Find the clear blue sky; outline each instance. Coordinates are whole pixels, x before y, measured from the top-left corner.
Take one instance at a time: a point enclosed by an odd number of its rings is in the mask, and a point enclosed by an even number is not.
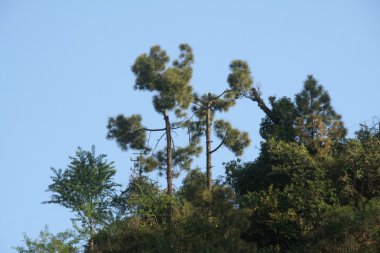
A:
[[[54,233],[70,227],[70,213],[62,207],[40,204],[50,196],[45,190],[50,182],[50,167],[65,168],[78,145],[86,149],[95,144],[98,152],[108,154],[109,160],[113,160],[118,170],[116,181],[126,184],[128,180],[131,154],[121,152],[114,142],[105,139],[107,118],[119,114],[143,113],[145,125],[161,127],[163,119],[152,110],[151,95],[133,90],[134,77],[130,70],[135,58],[155,44],[160,44],[173,57],[177,55],[179,43],[187,42],[192,46],[195,56],[193,86],[198,92],[221,91],[227,86],[228,64],[235,58],[249,61],[255,81],[260,83],[264,98],[271,95],[292,97],[300,90],[307,75],[312,73],[330,93],[334,108],[341,114],[351,137],[358,124],[380,114],[380,2],[376,0],[358,1],[343,0],[333,1],[164,1],[120,1],[78,0],[56,1],[0,0],[0,153],[1,157],[0,198],[0,253],[12,252],[11,246],[21,245],[23,231],[34,238],[46,223]],[[226,117],[237,127],[249,131],[254,144],[244,153],[243,160],[254,160],[259,142],[258,127],[263,114],[253,102],[240,102]],[[224,173],[220,162],[234,158],[228,150],[223,149],[215,155],[216,175]],[[197,164],[203,166],[202,158]]]

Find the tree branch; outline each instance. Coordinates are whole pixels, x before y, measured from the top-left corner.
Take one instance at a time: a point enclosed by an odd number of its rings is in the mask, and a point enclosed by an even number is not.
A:
[[[228,92],[231,92],[233,90],[231,89],[228,89],[224,90],[220,95],[213,97],[212,96],[212,100],[215,100],[219,98]]]
[[[143,128],[139,129],[133,132],[146,131],[154,132],[157,131],[165,131],[166,129],[167,128],[154,129],[146,128]],[[175,129],[173,130],[181,128],[181,126],[175,126],[177,127],[172,127],[169,129]]]
[[[221,142],[216,148],[209,152],[209,154],[211,154],[218,150],[224,143],[228,135],[228,133],[226,133],[222,141]]]
[[[142,128],[137,130],[134,132],[143,131],[148,131],[152,132],[159,131],[163,131],[167,130],[164,128],[156,129]]]
[[[221,97],[228,92],[234,91],[231,89],[227,89],[225,90],[219,95],[212,97],[210,96],[209,98],[211,99],[208,101],[212,102]],[[208,109],[208,107],[203,104],[199,104],[198,102],[193,102],[195,101],[191,102],[194,103],[196,105],[205,109]]]
[[[198,103],[193,101],[192,103],[196,105],[205,109],[207,109],[207,106],[205,106],[202,104],[198,104]]]
[[[165,133],[163,134],[162,134],[160,138],[158,140],[154,148],[151,153],[152,156],[154,152],[162,138],[162,137],[166,135],[166,133]]]
[[[248,98],[257,103],[259,107],[268,117],[272,119],[271,114],[272,112],[265,103],[261,97],[260,94],[256,88],[252,87],[249,93],[248,94],[244,94],[244,96]]]
[[[172,142],[173,153],[175,153],[175,145],[174,140],[175,139],[171,138]]]

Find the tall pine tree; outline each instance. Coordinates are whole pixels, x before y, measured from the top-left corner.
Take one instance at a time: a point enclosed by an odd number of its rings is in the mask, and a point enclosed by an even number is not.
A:
[[[304,83],[304,87],[302,91],[295,96],[295,103],[298,116],[295,121],[295,130],[298,141],[299,142],[305,145],[311,154],[317,156],[325,154],[330,148],[333,143],[337,141],[341,141],[345,136],[347,131],[344,126],[343,122],[341,119],[341,115],[337,114],[331,105],[331,100],[328,93],[318,82],[312,75],[309,75]]]
[[[242,132],[237,129],[233,128],[229,122],[222,120],[215,120],[215,111],[226,112],[235,104],[235,100],[239,97],[242,92],[249,90],[252,83],[253,83],[248,65],[245,61],[235,60],[230,65],[231,72],[228,77],[229,89],[224,90],[220,95],[209,93],[202,95],[195,94],[193,111],[199,121],[192,122],[193,138],[193,143],[199,143],[201,136],[205,135],[206,149],[206,169],[207,187],[210,191],[212,188],[212,154],[217,151],[220,147],[224,146],[230,149],[234,154],[238,156],[242,155],[244,149],[249,146],[250,140],[247,132]],[[212,149],[212,124],[217,137],[221,140],[219,145]]]
[[[143,127],[141,123],[142,118],[138,115],[134,115],[127,117],[120,115],[115,118],[110,118],[107,127],[109,131],[107,138],[116,140],[119,145],[123,150],[134,149],[141,150],[145,152],[150,151],[146,144],[146,132],[159,131],[163,131],[166,139],[166,145],[164,150],[158,152],[151,156],[146,156],[142,155],[139,157],[147,171],[157,168],[166,169],[167,187],[168,194],[171,195],[173,191],[173,165],[175,164],[182,168],[188,169],[190,166],[191,156],[198,153],[199,149],[190,145],[184,148],[179,148],[174,149],[172,134],[173,129],[182,127],[182,123],[172,123],[169,117],[169,112],[174,112],[177,117],[183,119],[186,115],[185,110],[188,108],[193,100],[192,88],[190,82],[192,75],[193,54],[189,45],[182,43],[179,47],[181,52],[179,58],[173,61],[172,65],[168,67],[169,58],[166,52],[158,46],[151,47],[149,54],[143,54],[138,57],[132,67],[132,70],[136,77],[134,88],[140,90],[154,92],[153,100],[153,104],[155,111],[162,115],[164,123],[163,128],[153,129]]]

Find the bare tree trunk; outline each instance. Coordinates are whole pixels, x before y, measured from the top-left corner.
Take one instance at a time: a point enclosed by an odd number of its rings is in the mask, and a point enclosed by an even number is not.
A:
[[[90,219],[89,223],[90,229],[90,253],[93,253],[94,251],[94,232],[93,223],[91,219]]]
[[[211,102],[211,95],[212,94],[208,93],[208,97],[206,119],[206,163],[207,183],[207,187],[211,192],[212,188],[212,169],[211,150]]]
[[[169,117],[166,112],[165,110],[164,112],[165,128],[166,133],[167,147],[166,146],[167,154],[167,193],[171,196],[173,191],[172,186],[173,173],[172,168],[172,141],[170,124]]]
[[[250,92],[249,97],[251,100],[257,102],[257,103],[259,107],[267,116],[273,120],[271,116],[272,111],[269,109],[261,97],[259,91],[257,90],[253,87]]]

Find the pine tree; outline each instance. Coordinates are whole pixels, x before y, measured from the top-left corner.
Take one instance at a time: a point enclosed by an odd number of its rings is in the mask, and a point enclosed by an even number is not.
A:
[[[272,107],[271,109],[267,106],[261,96],[260,90],[252,86],[250,91],[242,94],[246,97],[257,103],[260,109],[266,114],[261,124],[260,132],[263,138],[267,140],[273,138],[290,142],[295,141],[306,146],[310,153],[315,156],[326,154],[334,142],[338,142],[343,140],[347,132],[341,119],[341,115],[337,114],[331,105],[330,97],[327,91],[317,82],[311,74],[304,83],[304,89],[296,95],[293,103],[289,98],[284,97],[278,100],[274,97],[270,97],[269,100]]]
[[[295,132],[299,142],[304,144],[312,155],[322,155],[326,153],[334,142],[341,141],[345,136],[347,132],[341,119],[341,115],[337,114],[331,105],[330,97],[328,93],[318,82],[312,75],[309,75],[304,83],[304,87],[302,91],[295,96],[295,103],[298,116],[295,121]]]
[[[208,93],[201,96],[195,94],[193,111],[198,119],[198,121],[192,123],[193,139],[193,143],[199,143],[201,136],[205,135],[206,143],[206,169],[207,187],[210,191],[212,188],[212,154],[218,150],[223,145],[230,149],[234,154],[238,156],[242,155],[244,149],[251,143],[247,132],[242,132],[232,127],[229,122],[221,120],[214,120],[215,114],[216,111],[223,112],[227,112],[231,107],[235,105],[235,100],[239,97],[241,93],[249,89],[252,83],[249,67],[247,63],[239,60],[235,60],[230,65],[231,74],[228,77],[229,88],[224,91],[219,95]],[[217,136],[221,140],[220,144],[213,149],[211,145],[212,131],[211,125],[214,125],[214,130]]]
[[[189,45],[181,43],[179,59],[173,61],[172,66],[167,66],[169,59],[167,53],[158,46],[151,47],[149,54],[143,54],[138,57],[132,67],[132,70],[136,77],[134,88],[140,90],[154,92],[153,101],[154,110],[163,116],[164,123],[164,127],[156,129],[144,128],[141,123],[142,119],[140,115],[134,115],[127,117],[120,115],[115,118],[110,118],[107,127],[109,131],[107,138],[116,140],[119,145],[123,150],[134,149],[140,150],[146,154],[151,150],[146,144],[146,132],[162,131],[166,139],[166,145],[165,149],[158,152],[151,156],[143,155],[139,157],[140,161],[144,166],[147,171],[158,168],[163,170],[164,166],[166,170],[167,186],[167,191],[170,196],[173,191],[173,165],[178,165],[179,168],[189,169],[192,155],[199,154],[199,149],[190,145],[184,148],[177,147],[174,149],[172,134],[172,130],[183,127],[183,123],[172,123],[169,117],[169,112],[174,112],[177,117],[182,119],[186,117],[185,111],[189,106],[193,100],[192,89],[190,82],[192,75],[193,54]]]

